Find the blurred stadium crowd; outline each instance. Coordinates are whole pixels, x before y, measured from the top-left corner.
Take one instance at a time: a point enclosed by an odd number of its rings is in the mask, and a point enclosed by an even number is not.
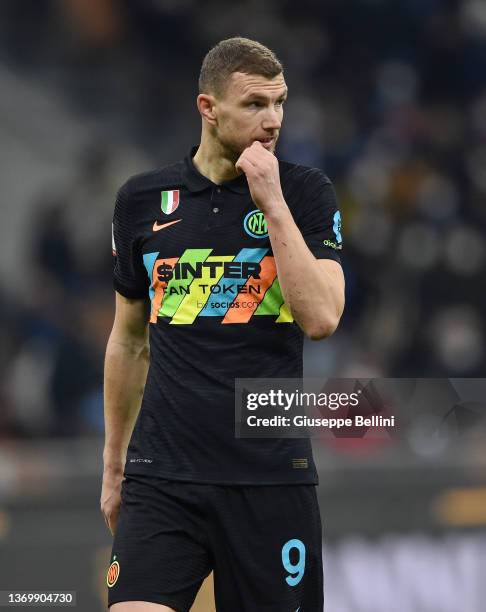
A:
[[[486,108],[486,3],[482,0],[330,0],[326,2],[278,0],[217,1],[177,0],[3,0],[0,4],[0,176],[2,180],[0,290],[0,434],[1,438],[102,433],[102,358],[113,315],[114,295],[111,283],[111,219],[116,190],[132,174],[177,160],[199,139],[200,122],[195,105],[199,65],[206,51],[219,40],[236,34],[254,38],[274,49],[283,61],[290,94],[277,155],[287,160],[323,168],[334,182],[342,209],[347,287],[347,310],[337,334],[325,342],[306,346],[306,371],[315,376],[466,377],[483,375],[486,362],[485,346]]]

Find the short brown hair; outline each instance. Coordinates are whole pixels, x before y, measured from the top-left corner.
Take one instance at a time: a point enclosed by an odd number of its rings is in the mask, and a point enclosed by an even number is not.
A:
[[[221,41],[208,52],[203,61],[199,78],[199,93],[211,93],[218,96],[223,94],[231,74],[235,72],[241,72],[247,74],[257,74],[268,78],[272,78],[283,72],[283,68],[275,53],[260,43],[243,37],[235,37]]]

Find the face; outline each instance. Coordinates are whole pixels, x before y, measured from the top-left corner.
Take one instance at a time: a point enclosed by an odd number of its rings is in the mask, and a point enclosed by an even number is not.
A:
[[[231,79],[222,97],[215,99],[214,111],[216,120],[213,126],[214,134],[227,151],[230,157],[237,159],[244,149],[250,146],[255,140],[259,140],[269,151],[274,152],[278,138],[283,118],[283,105],[287,95],[287,87],[282,73],[271,79],[258,75],[252,75],[236,72],[231,75]]]

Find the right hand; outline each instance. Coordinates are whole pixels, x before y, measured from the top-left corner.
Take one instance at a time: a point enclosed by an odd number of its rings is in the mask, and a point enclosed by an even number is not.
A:
[[[100,503],[102,513],[106,524],[113,536],[115,535],[121,501],[121,489],[123,478],[123,472],[109,470],[105,468],[103,475],[102,489]]]

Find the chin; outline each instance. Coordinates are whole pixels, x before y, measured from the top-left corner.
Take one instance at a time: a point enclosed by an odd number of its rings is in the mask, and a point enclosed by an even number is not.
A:
[[[236,163],[239,158],[243,152],[249,145],[224,143],[225,157],[232,160]]]

